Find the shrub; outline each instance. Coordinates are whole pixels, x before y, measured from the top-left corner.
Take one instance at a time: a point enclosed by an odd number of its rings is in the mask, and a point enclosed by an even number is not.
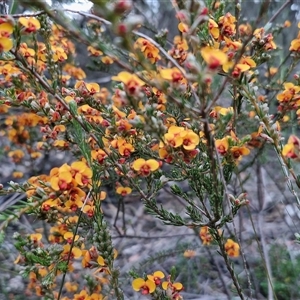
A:
[[[92,12],[74,12],[84,17],[82,27],[68,18],[67,11],[55,10],[42,1],[36,2],[33,13],[20,15],[10,12],[0,17],[0,35],[1,111],[4,129],[2,133],[5,154],[16,166],[12,176],[22,178],[26,166],[30,166],[30,179],[9,181],[9,187],[1,186],[0,194],[23,193],[27,199],[1,213],[2,241],[7,225],[27,213],[50,224],[49,233],[37,229],[35,233],[15,234],[15,246],[19,253],[15,263],[22,266],[22,273],[29,281],[26,294],[34,293],[45,299],[125,299],[119,270],[114,263],[119,253],[114,247],[109,223],[105,215],[105,203],[109,187],[113,187],[121,209],[124,197],[138,194],[147,212],[168,225],[189,227],[208,250],[212,263],[216,263],[225,292],[230,295],[219,265],[211,252],[216,250],[222,258],[237,295],[242,299],[252,295],[251,277],[242,241],[235,223],[240,210],[249,211],[249,200],[243,182],[244,174],[265,155],[277,157],[295,203],[300,204],[298,195],[299,177],[293,167],[299,158],[300,143],[294,124],[298,121],[299,109],[300,79],[295,69],[299,61],[299,34],[291,41],[288,50],[277,44],[276,38],[284,34],[292,24],[289,20],[275,25],[275,20],[287,7],[289,0],[266,22],[271,3],[263,2],[254,23],[243,21],[243,9],[238,1],[232,7],[225,1],[171,1],[178,20],[178,33],[170,43],[167,31],[162,28],[154,36],[144,29],[142,17],[134,13],[131,1],[94,1]],[[130,271],[133,290],[154,299],[183,299],[183,283],[176,280],[176,271],[173,267],[166,274],[160,270]],[[111,73],[112,84],[107,87],[87,79],[85,71],[77,62],[77,48],[75,41],[85,45],[94,67]],[[272,282],[270,258],[262,235],[256,246],[261,250],[265,275],[261,276],[262,286],[268,284],[263,293],[280,297],[286,287],[279,286],[276,273]],[[169,210],[157,200],[158,193],[167,187],[184,202],[184,211],[179,213]],[[43,174],[39,173],[39,162],[60,152],[65,152],[70,159]],[[259,210],[263,210],[265,205],[261,167],[257,166]],[[67,281],[76,263],[80,262],[84,285]],[[243,284],[236,272],[233,263],[240,255],[247,279]],[[184,257],[194,257],[197,253],[192,249],[186,249]],[[126,234],[126,221],[120,235]],[[85,270],[93,270],[87,276]]]

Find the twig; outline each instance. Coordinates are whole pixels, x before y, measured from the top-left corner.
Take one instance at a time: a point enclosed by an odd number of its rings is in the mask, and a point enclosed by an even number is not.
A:
[[[134,239],[134,238],[141,239],[158,239],[171,238],[176,237],[191,236],[195,236],[195,234],[194,233],[190,234],[186,233],[188,234],[177,234],[165,236],[148,236],[130,235],[126,235],[128,234],[116,236],[112,236],[113,239],[123,238],[127,238]]]
[[[272,23],[277,17],[285,8],[285,7],[291,3],[293,2],[291,0],[287,0],[278,10],[276,13],[274,13],[270,19],[267,24],[270,23]]]
[[[262,217],[263,209],[265,204],[264,183],[262,173],[261,164],[257,163],[256,173],[257,183],[257,196],[259,205],[258,222],[258,228],[260,236],[261,246],[262,248],[263,258],[265,262],[268,280],[268,300],[273,300],[275,295],[277,300],[277,298],[273,287],[272,270],[271,266],[267,249],[265,237],[263,229],[263,215]]]

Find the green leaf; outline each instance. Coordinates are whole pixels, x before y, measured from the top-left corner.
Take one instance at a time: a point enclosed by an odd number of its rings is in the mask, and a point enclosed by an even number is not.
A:
[[[73,116],[77,116],[78,114],[78,110],[77,112],[78,107],[76,101],[73,100],[69,102],[69,107],[70,111]]]

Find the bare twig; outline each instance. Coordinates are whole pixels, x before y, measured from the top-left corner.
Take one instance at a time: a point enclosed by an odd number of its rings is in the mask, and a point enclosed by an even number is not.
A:
[[[265,204],[264,184],[261,165],[257,163],[256,173],[257,183],[257,196],[259,205],[258,222],[258,231],[259,231],[262,250],[263,255],[263,259],[265,263],[268,280],[268,300],[273,300],[275,295],[276,300],[277,298],[275,292],[274,293],[272,274],[272,270],[268,253],[266,242],[266,240],[263,229],[263,215],[262,215]]]

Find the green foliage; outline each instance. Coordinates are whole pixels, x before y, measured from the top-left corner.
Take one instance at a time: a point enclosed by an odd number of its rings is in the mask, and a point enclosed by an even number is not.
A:
[[[300,255],[292,256],[287,247],[281,244],[276,243],[270,248],[269,253],[269,259],[271,264],[272,276],[272,281],[274,288],[274,290],[278,300],[295,299],[300,299],[300,292],[298,287],[300,280]],[[268,282],[266,277],[264,268],[263,268],[261,262],[258,266],[253,268],[253,270],[260,288],[260,292],[265,296],[269,295],[268,294]]]

